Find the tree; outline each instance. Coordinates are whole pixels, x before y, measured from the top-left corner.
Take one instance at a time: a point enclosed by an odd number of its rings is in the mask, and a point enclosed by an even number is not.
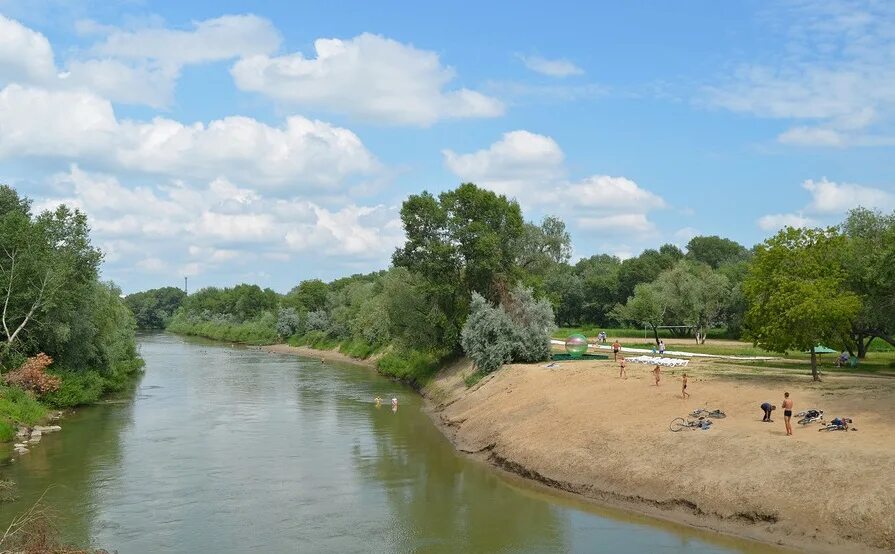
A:
[[[717,269],[723,264],[743,260],[748,257],[748,251],[745,247],[734,241],[713,235],[714,236],[700,236],[694,237],[687,243],[687,258],[707,264],[713,269]]]
[[[284,306],[307,312],[316,311],[325,307],[328,293],[330,289],[328,285],[319,279],[304,280],[296,287],[286,294],[282,302]]]
[[[125,299],[125,303],[135,316],[138,329],[164,329],[168,321],[180,306],[187,295],[182,289],[175,287],[162,287],[128,295]]]
[[[454,190],[441,193],[437,199],[428,192],[410,196],[402,205],[401,216],[407,240],[393,255],[393,265],[406,268],[424,279],[425,293],[438,312],[434,330],[442,347],[453,349],[458,345],[459,332],[468,312],[471,292],[478,292],[491,301],[500,301],[518,274],[518,249],[525,230],[520,208],[516,202],[466,182]]]
[[[30,212],[30,201],[20,198],[11,187],[0,187],[0,233],[0,330],[4,339],[4,352],[8,353],[16,344],[28,341],[48,345],[47,354],[53,354],[48,347],[65,343],[68,339],[69,325],[78,319],[82,299],[87,296],[97,277],[102,254],[90,245],[86,216],[77,210],[73,211],[62,205],[51,211],[45,211],[33,218]]]
[[[849,211],[847,218],[840,228],[847,240],[844,251],[848,287],[862,299],[862,309],[852,323],[848,348],[851,354],[864,358],[871,343],[878,338],[895,346],[895,297],[895,272],[891,271],[890,261],[885,256],[895,248],[895,213],[888,215],[862,208]]]
[[[668,310],[668,299],[661,288],[652,283],[640,283],[635,286],[634,293],[625,304],[619,304],[612,310],[611,315],[619,321],[648,326],[653,330],[655,342],[659,344],[658,328],[665,324]]]
[[[747,335],[757,345],[776,352],[810,351],[813,380],[819,380],[815,348],[821,341],[841,345],[847,339],[852,322],[861,310],[860,298],[844,286],[846,275],[841,254],[846,245],[845,238],[833,229],[796,229],[789,226],[757,247],[751,268],[743,286],[749,306],[746,316],[745,327]]]
[[[618,276],[618,284],[617,301],[622,302],[632,294],[637,284],[644,283],[649,283],[655,280],[661,272],[670,268],[683,257],[683,253],[674,245],[663,245],[660,250],[648,249],[643,251],[639,256],[625,260],[621,264]]]
[[[524,233],[520,241],[517,264],[526,275],[542,276],[548,272],[553,266],[567,263],[571,255],[571,241],[570,236],[563,221],[553,216],[546,216],[539,225],[524,223]]]
[[[695,263],[683,258],[676,266],[662,273],[652,285],[661,296],[666,307],[665,319],[673,324],[685,324],[694,332],[697,343],[704,344],[708,329],[720,323],[729,298],[730,286],[728,279],[722,274],[714,271],[705,263]]]

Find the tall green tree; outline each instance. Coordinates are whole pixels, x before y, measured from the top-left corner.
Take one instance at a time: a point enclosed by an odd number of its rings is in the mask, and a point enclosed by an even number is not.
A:
[[[168,321],[180,306],[187,295],[182,289],[175,287],[162,287],[128,295],[125,299],[125,303],[134,315],[138,329],[164,329]]]
[[[652,285],[663,299],[668,308],[664,317],[674,325],[687,325],[694,334],[697,343],[704,344],[709,329],[721,323],[730,295],[730,283],[725,275],[714,270],[706,264],[682,259],[672,268],[662,273]]]
[[[747,258],[749,254],[748,250],[743,246],[732,240],[713,235],[714,236],[697,236],[692,238],[687,245],[687,258],[707,264],[713,269],[717,269],[723,264],[743,260]]]
[[[441,193],[437,198],[427,192],[410,196],[402,205],[401,216],[407,240],[393,255],[394,266],[405,268],[423,277],[426,283],[426,293],[439,313],[433,317],[440,344],[453,349],[457,348],[460,330],[468,312],[469,300],[474,290],[495,303],[503,298],[519,276],[517,261],[520,242],[525,232],[521,211],[516,202],[466,182],[454,190]]]
[[[797,229],[788,227],[757,247],[751,268],[743,286],[749,306],[746,316],[745,327],[747,335],[757,345],[775,352],[810,351],[812,378],[819,381],[815,348],[819,343],[843,344],[849,335],[852,323],[861,310],[861,299],[845,286],[847,274],[843,265],[842,253],[846,247],[846,239],[834,229]]]
[[[895,250],[895,213],[888,215],[862,208],[850,211],[847,218],[840,228],[847,240],[843,253],[848,287],[862,299],[862,309],[852,323],[848,348],[851,353],[864,358],[870,345],[874,340],[879,339],[895,346],[895,282],[895,274],[886,254]]]

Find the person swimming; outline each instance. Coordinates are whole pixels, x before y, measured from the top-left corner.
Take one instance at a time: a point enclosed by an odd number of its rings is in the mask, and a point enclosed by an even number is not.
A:
[[[381,406],[382,402],[382,398],[378,396],[377,395],[374,399],[375,404],[377,407]]]

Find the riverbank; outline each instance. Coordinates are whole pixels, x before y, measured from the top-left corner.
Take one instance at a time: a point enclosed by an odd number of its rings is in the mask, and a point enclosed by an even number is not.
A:
[[[351,357],[336,350],[320,350],[307,347],[297,346],[293,346],[285,344],[276,344],[258,347],[265,351],[276,353],[293,355],[329,361],[359,365],[373,369],[377,368],[375,360],[371,358],[365,359],[360,359]]]
[[[484,459],[495,466],[586,499],[698,527],[813,552],[891,551],[895,546],[895,484],[891,480],[895,462],[895,380],[828,376],[823,383],[813,383],[801,375],[726,375],[715,372],[710,362],[693,361],[689,367],[691,399],[680,399],[680,372],[666,371],[661,387],[655,387],[648,367],[629,367],[630,379],[617,379],[617,366],[611,361],[561,363],[550,369],[541,364],[508,366],[467,388],[464,378],[472,369],[462,360],[443,369],[421,391],[430,400],[432,416],[459,450]],[[782,414],[778,411],[772,424],[762,423],[758,405],[765,400],[779,404],[785,389],[793,395],[796,410],[820,407],[829,415],[852,416],[859,432],[818,433],[817,428],[796,426],[794,437],[785,437]],[[728,416],[709,431],[670,433],[668,422],[701,406],[724,409]],[[271,347],[272,351],[344,361],[337,352]]]

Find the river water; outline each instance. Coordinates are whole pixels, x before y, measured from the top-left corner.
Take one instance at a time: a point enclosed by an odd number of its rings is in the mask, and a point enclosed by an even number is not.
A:
[[[422,401],[411,389],[382,378],[366,368],[332,364],[166,334],[150,334],[139,337],[147,370],[133,396],[86,409],[61,421],[64,431],[47,436],[27,455],[0,463],[0,476],[17,482],[18,501],[0,505],[0,523],[4,528],[12,517],[32,504],[41,494],[59,517],[59,527],[66,541],[132,553],[181,552],[552,552],[687,553],[768,552],[767,547],[566,499],[497,472],[483,464],[458,454],[422,410]],[[400,399],[398,411],[373,405],[376,396]]]

